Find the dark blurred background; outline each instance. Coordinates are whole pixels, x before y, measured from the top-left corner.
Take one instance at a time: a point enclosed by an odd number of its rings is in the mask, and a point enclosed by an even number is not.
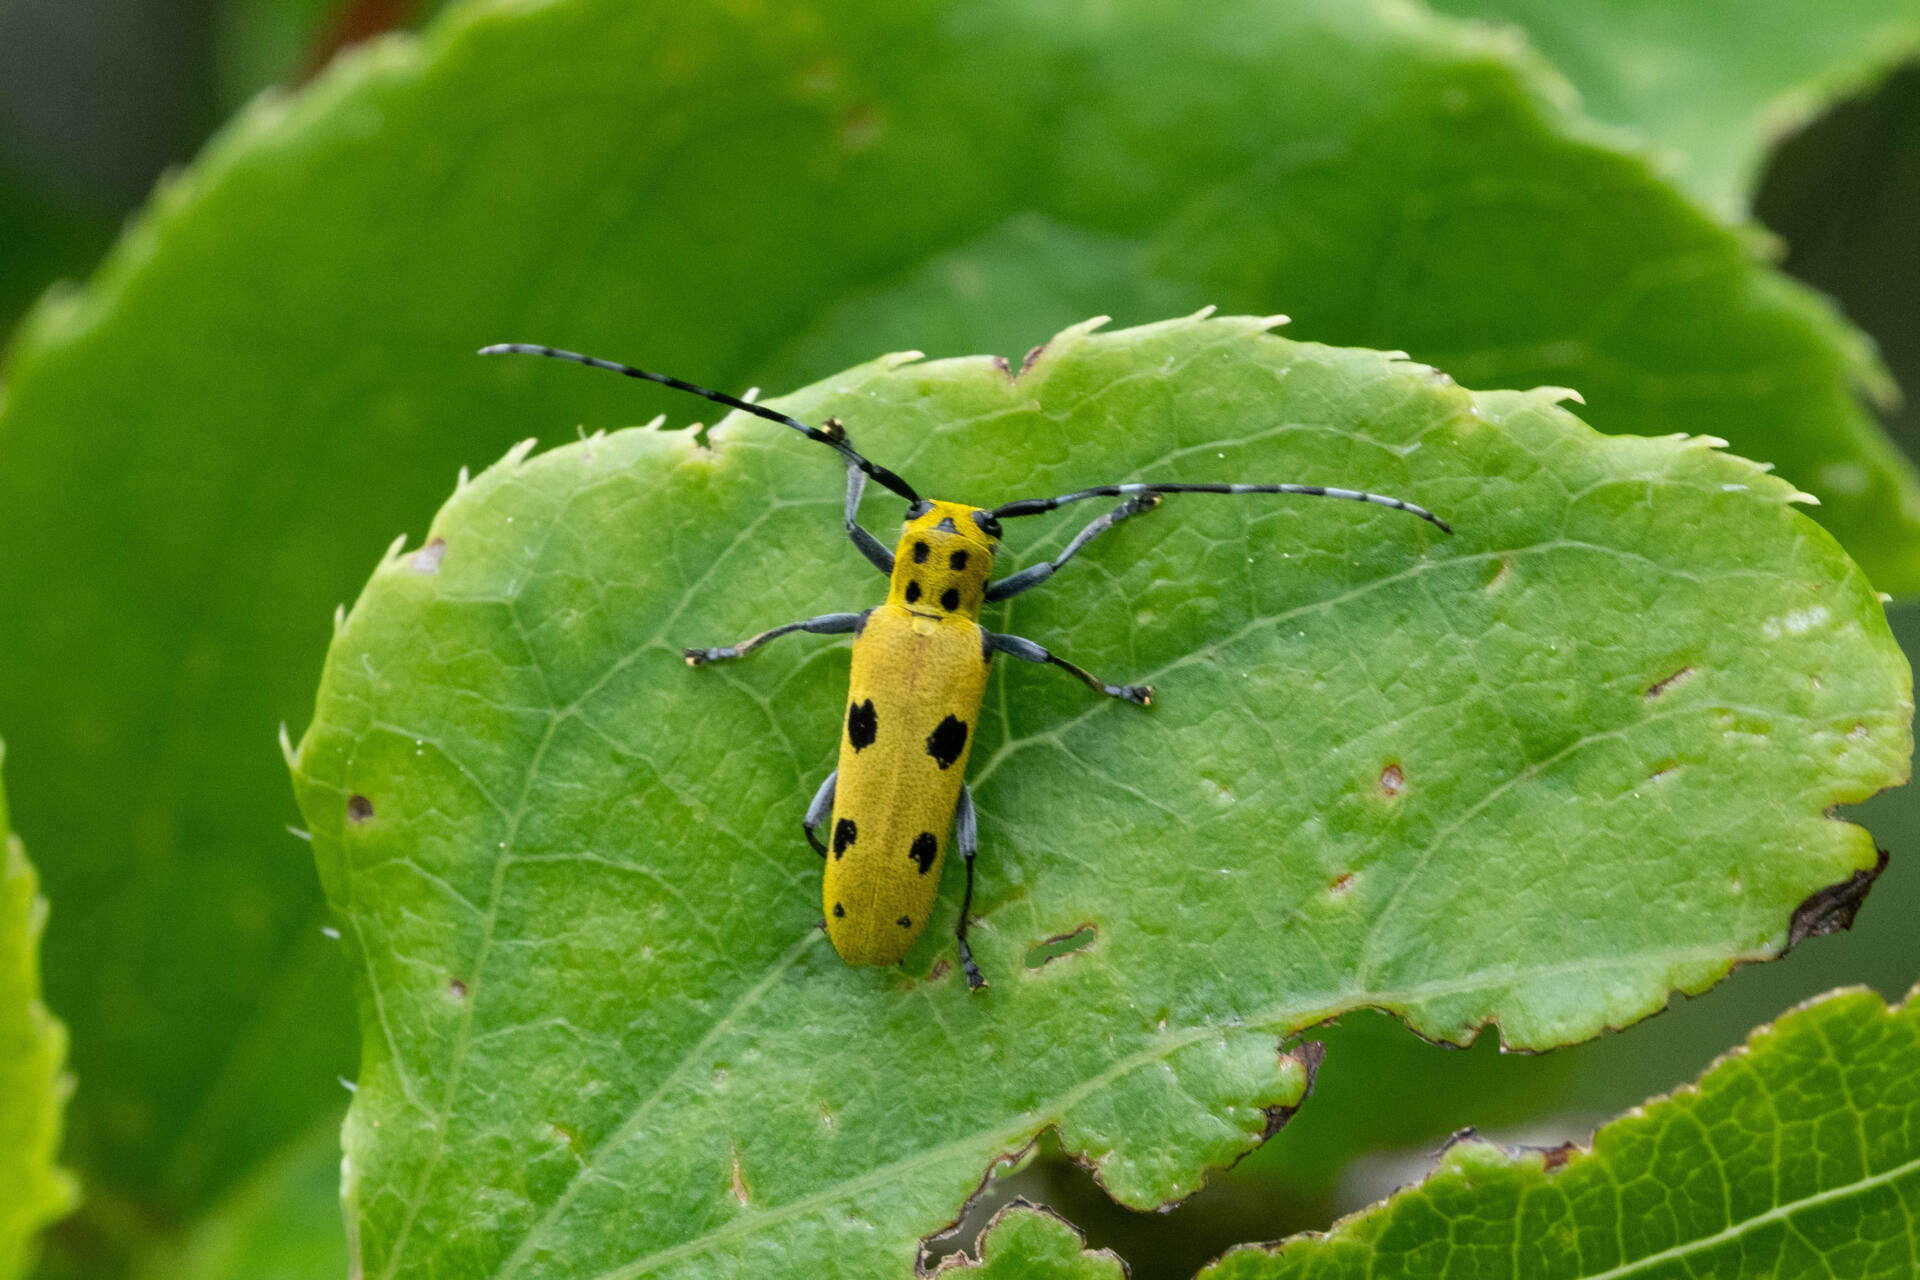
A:
[[[1862,981],[1897,999],[1920,975],[1914,921],[1920,920],[1920,802],[1901,792],[1880,797],[1856,813],[1894,857],[1850,935],[1816,940],[1780,962],[1745,970],[1700,1000],[1678,1000],[1664,1017],[1592,1044],[1539,1057],[1500,1054],[1490,1035],[1469,1051],[1426,1047],[1384,1016],[1351,1018],[1335,1032],[1317,1095],[1281,1137],[1183,1206],[1158,1216],[1116,1210],[1086,1175],[1044,1148],[1023,1172],[997,1179],[982,1211],[1016,1193],[1047,1201],[1133,1263],[1137,1277],[1185,1276],[1229,1244],[1316,1228],[1420,1176],[1444,1135],[1469,1123],[1503,1140],[1545,1143],[1584,1137],[1598,1120],[1689,1079],[1761,1021],[1831,986]],[[425,0],[0,0],[0,336],[43,291],[87,276],[125,220],[172,167],[186,162],[229,114],[258,92],[296,86],[346,44],[424,22],[439,4]],[[1785,269],[1830,295],[1876,342],[1903,388],[1920,387],[1920,101],[1920,69],[1908,68],[1779,142],[1754,205],[1755,218],[1777,239]],[[1910,455],[1920,455],[1920,421],[1910,403],[1889,412],[1888,427]],[[1894,624],[1910,654],[1920,639],[1920,603],[1893,606]]]

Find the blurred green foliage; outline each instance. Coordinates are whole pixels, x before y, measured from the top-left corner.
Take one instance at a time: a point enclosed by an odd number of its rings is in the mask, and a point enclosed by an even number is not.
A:
[[[1615,260],[1628,276],[1655,253],[1642,222],[1700,237],[1734,314],[1760,315],[1794,340],[1753,369],[1662,367],[1638,388],[1608,359],[1571,359],[1525,338],[1478,354],[1455,339],[1476,322],[1407,306],[1427,271],[1431,298],[1471,302],[1490,276],[1435,238],[1382,240],[1370,255],[1325,253],[1331,242],[1366,243],[1367,208],[1447,183],[1487,190],[1466,129],[1420,133],[1421,104],[1396,98],[1365,55],[1272,84],[1267,107],[1222,118],[1235,77],[1173,74],[1164,87],[1101,52],[1115,15],[1047,5],[981,36],[980,48],[1076,19],[1081,35],[1045,62],[1021,46],[999,66],[983,56],[987,95],[965,130],[945,136],[952,173],[922,185],[845,179],[922,126],[886,97],[847,89],[904,83],[937,66],[914,35],[912,12],[883,20],[871,34],[805,29],[808,13],[772,25],[800,48],[868,50],[852,59],[757,63],[703,89],[684,40],[666,39],[629,60],[596,92],[583,78],[532,112],[483,117],[455,145],[406,133],[357,84],[365,66],[298,105],[257,110],[121,247],[118,264],[76,302],[55,300],[42,315],[39,355],[16,349],[7,368],[14,392],[38,379],[38,406],[0,413],[0,723],[18,752],[17,802],[56,898],[47,983],[71,999],[82,1085],[71,1155],[88,1172],[89,1204],[55,1241],[50,1267],[101,1276],[145,1255],[177,1256],[182,1235],[247,1189],[325,1185],[274,1180],[354,1073],[345,970],[318,930],[323,918],[303,848],[273,842],[290,809],[267,740],[275,720],[302,721],[326,631],[318,620],[400,528],[416,528],[457,461],[482,462],[532,425],[565,417],[618,425],[670,403],[622,388],[536,386],[466,368],[464,351],[481,340],[566,338],[737,387],[787,388],[877,350],[917,345],[941,354],[1024,346],[1095,311],[1145,319],[1209,302],[1296,315],[1295,335],[1411,348],[1473,383],[1566,381],[1610,430],[1726,430],[1775,408],[1780,449],[1740,444],[1819,488],[1791,433],[1812,416],[1883,483],[1856,503],[1858,531],[1847,536],[1886,586],[1906,538],[1907,472],[1872,441],[1871,416],[1846,388],[1862,377],[1885,395],[1855,336],[1713,236],[1670,191],[1671,177],[1725,216],[1745,203],[1761,148],[1832,95],[1869,82],[1910,46],[1912,6],[1777,10],[1765,0],[1683,6],[1462,6],[1456,12],[1519,22],[1583,96],[1569,105],[1541,61],[1511,43],[1440,31],[1402,5],[1359,6],[1430,62],[1449,91],[1426,107],[1503,101],[1540,130],[1539,156],[1613,175],[1643,203],[1612,206],[1594,234],[1515,254],[1513,229],[1497,219],[1462,224],[1513,281],[1554,281],[1578,315],[1582,280],[1601,280],[1613,228],[1642,233]],[[1653,1024],[1561,1055],[1503,1060],[1483,1050],[1445,1060],[1401,1031],[1337,1029],[1379,1083],[1345,1100],[1331,1086],[1276,1142],[1170,1220],[1193,1225],[1213,1202],[1266,1204],[1268,1235],[1357,1203],[1334,1183],[1348,1147],[1337,1103],[1378,1143],[1419,1142],[1469,1120],[1530,1114],[1557,1097],[1580,1116],[1617,1109],[1695,1069],[1792,995],[1864,976],[1891,995],[1920,967],[1901,924],[1920,910],[1920,884],[1898,856],[1862,915],[1858,932],[1741,976]],[[1753,204],[1784,235],[1790,268],[1839,295],[1909,384],[1920,367],[1910,193],[1920,93],[1912,73],[1791,140]],[[196,86],[178,102],[133,99],[126,120],[158,114],[148,174],[183,155],[214,117],[268,82],[292,83],[343,17],[312,0],[230,3],[187,42],[138,42],[121,65],[191,52]],[[113,229],[113,206],[0,162],[0,325],[54,278],[81,274]],[[1167,199],[1175,187],[1125,182],[1103,190],[1106,206],[1048,207],[1049,169],[1183,174],[1185,154],[1265,156],[1246,170],[1263,198],[1276,174],[1290,180],[1274,201],[1246,199],[1246,180],[1201,181],[1200,200]],[[1317,171],[1350,181],[1341,165],[1372,135],[1412,125],[1427,154],[1378,151],[1391,181],[1320,212],[1295,189]],[[1160,61],[1231,55],[1252,81],[1264,46],[1237,34],[1167,38]],[[592,179],[542,193],[519,156],[567,150]],[[1619,161],[1587,118],[1631,130],[1656,150],[1656,173]],[[783,257],[818,255],[832,214],[850,220],[830,270],[804,280]],[[1704,289],[1658,293],[1710,351],[1727,325],[1690,311]],[[1899,852],[1898,834],[1920,828],[1905,797],[1886,797],[1865,810]],[[487,235],[442,236],[450,211],[490,205]],[[1476,303],[1496,320],[1526,314],[1526,295],[1487,290]],[[1628,362],[1669,359],[1674,326],[1656,324]],[[386,155],[402,180],[367,193],[359,163]],[[812,158],[778,190],[738,175],[778,172],[788,150]],[[1252,247],[1209,272],[1181,267],[1204,249]],[[1349,110],[1355,129],[1311,145],[1314,124]],[[104,78],[75,100],[95,103],[139,77]],[[936,234],[908,244],[902,234],[935,205]],[[1265,111],[1310,118],[1290,144]],[[390,49],[379,58],[395,82],[414,55]],[[354,218],[324,185],[367,196]],[[800,143],[825,130],[846,145],[807,152]],[[1252,218],[1243,241],[1210,211]],[[634,97],[660,77],[658,105],[636,111]],[[670,221],[705,230],[674,249]],[[1016,139],[975,149],[975,130]],[[391,300],[424,298],[437,318]]]
[[[0,790],[0,1190],[0,1280],[14,1280],[27,1272],[41,1227],[65,1213],[76,1199],[72,1178],[55,1164],[61,1110],[70,1082],[63,1072],[66,1032],[41,1001],[38,947],[47,909],[21,841],[10,831],[4,792]]]

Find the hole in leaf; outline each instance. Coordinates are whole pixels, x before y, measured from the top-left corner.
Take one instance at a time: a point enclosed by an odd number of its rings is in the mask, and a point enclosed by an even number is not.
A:
[[[366,796],[355,794],[349,798],[347,805],[347,813],[350,821],[357,824],[366,822],[372,818],[374,810],[371,802]]]
[[[1040,968],[1053,961],[1082,951],[1091,946],[1096,939],[1097,932],[1093,924],[1084,924],[1073,932],[1050,937],[1034,945],[1026,954],[1026,967],[1031,970]]]

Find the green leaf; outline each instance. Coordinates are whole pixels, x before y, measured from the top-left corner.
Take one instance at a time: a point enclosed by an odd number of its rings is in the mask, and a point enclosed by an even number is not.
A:
[[[37,877],[18,838],[10,830],[4,791],[0,791],[0,1189],[0,1280],[24,1276],[34,1253],[34,1239],[40,1229],[69,1211],[78,1197],[71,1177],[54,1164],[62,1111],[71,1086],[64,1072],[66,1032],[41,1001],[38,949],[46,915],[46,900],[38,895]]]
[[[1203,1280],[1267,1280],[1415,1275],[1435,1280],[1709,1275],[1734,1280],[1908,1277],[1920,1236],[1913,1223],[1920,1204],[1920,1002],[1911,997],[1893,1012],[1871,991],[1835,991],[1760,1029],[1689,1088],[1655,1100],[1598,1130],[1590,1149],[1508,1150],[1478,1139],[1455,1144],[1425,1183],[1336,1225],[1331,1233],[1234,1251],[1202,1273]]]
[[[50,996],[76,1026],[73,1160],[137,1211],[123,1219],[168,1238],[335,1109],[353,1054],[352,1013],[303,849],[278,834],[292,814],[267,742],[275,723],[304,715],[331,605],[356,591],[374,554],[442,494],[451,474],[544,423],[643,421],[666,392],[485,366],[470,352],[493,339],[538,338],[630,357],[730,388],[794,386],[882,350],[1019,351],[1090,313],[1139,321],[1203,305],[1293,313],[1301,336],[1411,350],[1479,383],[1578,385],[1604,430],[1720,434],[1825,500],[1819,512],[1889,591],[1920,587],[1920,509],[1909,469],[1880,441],[1852,386],[1873,372],[1855,335],[1657,176],[1555,106],[1531,59],[1398,3],[1111,4],[637,6],[602,0],[452,9],[422,40],[385,40],[342,62],[305,93],[259,101],[158,197],[89,288],[40,307],[10,353],[0,449],[0,715],[17,744],[32,828],[60,832],[62,857],[46,871],[65,926],[48,939]]]
[[[1112,1252],[1083,1250],[1084,1237],[1070,1224],[1041,1206],[1015,1200],[997,1213],[981,1234],[982,1258],[976,1263],[962,1256],[938,1269],[934,1274],[966,1277],[970,1280],[1126,1280],[1127,1270]]]
[[[837,461],[760,419],[730,419],[711,432],[632,430],[506,461],[457,491],[418,552],[393,548],[337,633],[295,778],[330,899],[360,967],[367,1052],[346,1131],[349,1210],[367,1275],[878,1274],[910,1266],[916,1240],[951,1221],[989,1163],[1052,1126],[1120,1202],[1143,1208],[1188,1194],[1298,1104],[1317,1052],[1274,1055],[1275,1041],[1351,1008],[1389,1008],[1430,1038],[1463,1041],[1491,1021],[1513,1047],[1549,1048],[1634,1020],[1791,941],[1858,900],[1878,863],[1869,837],[1828,814],[1906,776],[1911,679],[1871,588],[1780,479],[1696,440],[1601,437],[1555,406],[1559,392],[1469,394],[1424,365],[1266,337],[1262,320],[1192,320],[1106,334],[1066,331],[1017,379],[990,359],[870,363],[777,403],[809,421],[839,415],[864,449],[930,492],[984,503],[1135,476],[1335,482],[1405,496],[1451,518],[1454,538],[1400,513],[1327,502],[1187,497],[1123,526],[1045,588],[993,609],[986,624],[1032,636],[1106,677],[1157,685],[1151,712],[1099,698],[1057,672],[1004,662],[994,671],[972,759],[984,841],[973,945],[995,986],[972,997],[952,965],[959,868],[903,971],[841,965],[819,935],[818,865],[794,827],[833,759],[847,669],[837,646],[791,639],[738,664],[690,671],[680,647],[726,643],[787,619],[874,603],[880,584],[840,533]],[[1057,553],[1080,521],[1059,516],[1010,528],[1015,564]],[[1035,948],[1086,928],[1086,946],[1041,965]],[[585,385],[577,372],[528,360],[521,373]]]
[[[1841,5],[1810,6],[1791,0],[1699,0],[1686,4],[1647,3],[1643,0],[1583,0],[1575,5],[1548,0],[1428,0],[1435,8],[1461,16],[1512,22],[1574,83],[1584,108],[1598,119],[1634,130],[1663,150],[1667,165],[1686,188],[1728,218],[1745,215],[1767,153],[1780,137],[1802,126],[1833,101],[1867,87],[1920,50],[1920,7],[1911,0],[1853,0]]]

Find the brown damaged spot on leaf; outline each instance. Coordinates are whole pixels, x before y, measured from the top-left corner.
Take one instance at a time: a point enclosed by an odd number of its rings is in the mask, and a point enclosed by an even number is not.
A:
[[[1023,375],[1029,371],[1047,350],[1049,344],[1044,342],[1031,348],[1024,358],[1016,377]]]
[[[416,572],[427,574],[436,573],[444,558],[447,546],[443,538],[435,537],[430,540],[415,553],[411,561],[411,567]]]
[[[738,1149],[734,1146],[730,1151],[730,1169],[731,1193],[741,1206],[748,1206],[751,1202],[751,1194],[743,1174]]]
[[[371,801],[364,795],[355,794],[350,797],[347,803],[347,815],[350,821],[356,824],[365,823],[373,817],[374,811]]]
[[[1546,1171],[1554,1172],[1564,1167],[1581,1148],[1574,1141],[1566,1141],[1555,1147],[1547,1148],[1543,1150],[1543,1164]]]
[[[1647,701],[1652,701],[1693,677],[1698,672],[1695,667],[1689,665],[1681,668],[1665,678],[1654,683],[1646,689],[1644,696]]]
[[[1783,954],[1810,938],[1850,929],[1858,909],[1871,887],[1887,866],[1889,856],[1886,850],[1880,848],[1874,867],[1857,871],[1846,880],[1820,889],[1803,900],[1795,910]]]
[[[1353,872],[1342,872],[1331,881],[1327,891],[1331,896],[1338,897],[1344,895],[1352,888],[1356,878]]]
[[[1320,1041],[1304,1041],[1291,1050],[1276,1049],[1281,1065],[1291,1062],[1300,1066],[1306,1078],[1298,1103],[1263,1108],[1267,1123],[1261,1135],[1230,1161],[1204,1169],[1199,1184],[1188,1195],[1170,1199],[1156,1206],[1157,1212],[1169,1211],[1206,1188],[1213,1174],[1231,1169],[1274,1136],[1311,1099],[1327,1047]],[[964,1233],[969,1217],[1002,1169],[1017,1169],[1035,1151],[1043,1135],[1051,1130],[1057,1142],[1060,1133],[1057,1124],[1049,1124],[1036,1133],[1029,1141],[990,1160],[978,1184],[949,1224],[921,1239],[915,1270],[916,1276],[924,1278],[936,1275],[945,1262],[930,1268],[929,1263],[935,1251],[954,1243]],[[1061,1145],[1061,1153],[1089,1174],[1095,1183],[1111,1197],[1098,1162],[1080,1157]]]
[[[1397,797],[1405,787],[1405,776],[1401,765],[1397,762],[1389,762],[1382,771],[1379,778],[1379,790],[1388,798]]]

